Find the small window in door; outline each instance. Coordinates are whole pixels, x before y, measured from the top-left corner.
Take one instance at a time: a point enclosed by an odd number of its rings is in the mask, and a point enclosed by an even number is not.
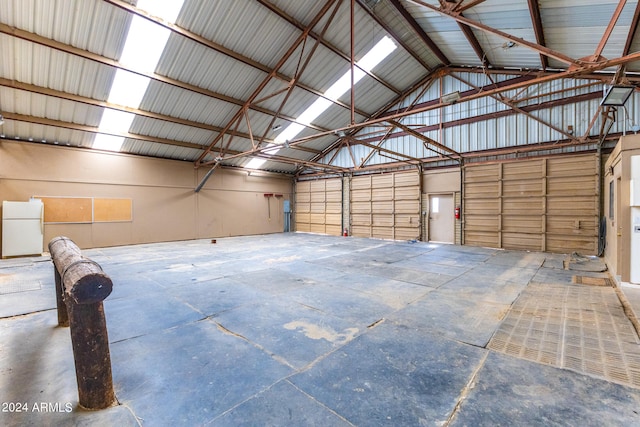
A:
[[[609,191],[609,217],[612,222],[614,219],[614,180],[610,180]]]
[[[432,210],[431,208],[432,213],[439,213],[439,198],[437,197],[432,197],[431,202],[432,200]]]

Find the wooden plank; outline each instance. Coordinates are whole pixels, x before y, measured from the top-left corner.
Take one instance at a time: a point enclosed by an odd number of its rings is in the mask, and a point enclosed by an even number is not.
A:
[[[327,214],[331,213],[333,214],[338,213],[336,214],[341,214],[342,210],[342,206],[340,202],[326,202],[325,205],[325,211]]]
[[[394,192],[394,196],[395,200],[418,200],[419,198],[420,190],[419,186],[408,186],[406,187],[396,187]]]
[[[465,244],[472,246],[491,247],[496,248],[499,242],[499,237],[497,232],[479,231],[465,231]]]
[[[310,181],[310,192],[313,193],[317,193],[319,192],[324,193],[325,189],[325,180],[318,180],[314,181]]]
[[[363,226],[353,224],[351,229],[351,233],[353,236],[360,237],[371,237],[371,229],[369,225]]]
[[[371,215],[369,214],[352,214],[351,221],[352,225],[355,226],[370,226],[371,224]]]
[[[415,200],[396,200],[394,204],[394,212],[397,214],[403,214],[420,213],[420,203],[417,199]]]
[[[323,202],[320,202],[316,203],[311,203],[311,207],[310,211],[313,213],[323,213],[324,215],[325,209],[325,203]]]
[[[391,240],[394,238],[393,231],[393,229],[389,227],[384,226],[382,227],[372,227],[371,232],[371,237],[375,238]]]
[[[365,190],[370,192],[371,186],[371,180],[370,176],[360,176],[358,177],[353,177],[351,183],[351,189],[352,191],[361,190]]]
[[[395,220],[394,225],[397,227],[410,228],[414,228],[418,230],[420,223],[420,216],[417,214],[412,215],[410,214],[395,214]]]
[[[547,160],[547,176],[552,177],[561,177],[559,176],[570,177],[595,175],[597,170],[597,158],[596,154],[587,154],[581,155],[577,154],[569,156],[549,158]]]
[[[309,203],[296,203],[295,210],[299,213],[309,213],[311,210],[311,204]]]
[[[419,232],[419,228],[411,227],[407,228],[403,227],[396,227],[395,230],[395,237],[394,235],[395,240],[416,240],[420,238]]]
[[[499,221],[497,216],[493,215],[477,215],[465,215],[465,230],[472,231],[482,231],[493,232],[497,233],[499,229]]]
[[[311,202],[324,202],[325,200],[325,192],[311,192],[310,195]]]
[[[342,193],[340,192],[326,192],[325,199],[328,202],[336,202],[341,203],[342,201]]]
[[[296,218],[296,222],[299,223],[310,223],[310,213],[306,212],[308,213],[297,212],[295,216]]]
[[[401,172],[395,174],[394,179],[395,184],[396,188],[411,186],[419,186],[420,182],[420,175],[415,172]]]
[[[547,196],[547,213],[551,215],[568,216],[593,215],[597,215],[597,199],[594,194],[593,196],[555,197]]]
[[[503,216],[502,225],[502,229],[504,232],[519,233],[517,232],[526,233],[536,233],[539,235],[543,235],[543,223],[539,215],[533,216]]]
[[[393,188],[383,188],[379,189],[374,190],[371,195],[371,200],[376,201],[389,201],[393,200]]]
[[[296,231],[305,232],[310,232],[311,230],[310,224],[308,223],[300,222],[296,222]]]
[[[341,193],[342,191],[342,180],[339,178],[336,178],[332,179],[327,179],[325,182],[325,190],[328,192],[336,192]]]
[[[311,185],[311,181],[297,181],[296,184],[296,193],[309,193],[310,191]]]
[[[100,198],[94,198],[93,202],[94,204],[94,222],[129,222],[133,220],[133,214],[132,199]]]
[[[534,180],[538,180],[544,175],[544,163],[543,159],[538,159],[536,160],[521,161],[511,162],[507,162],[503,164],[502,180],[507,181],[516,181],[520,182],[531,179]]]
[[[502,204],[502,213],[505,215],[540,215],[544,214],[544,197],[523,197],[511,198],[503,197]]]
[[[372,217],[372,225],[375,227],[387,227],[392,228],[394,225],[394,215],[388,214],[389,215],[381,214],[373,214]]]
[[[303,193],[297,192],[295,196],[296,203],[307,203],[311,201],[311,195],[309,192],[305,192]]]
[[[497,181],[493,182],[487,182],[475,183],[473,182],[465,184],[465,198],[480,198],[499,197],[500,194],[499,189],[499,185]]]
[[[547,234],[547,251],[559,253],[567,253],[578,252],[582,254],[593,254],[597,252],[597,239],[581,236],[563,235]]]
[[[393,187],[394,174],[385,174],[381,175],[373,175],[371,178],[371,188],[373,189],[388,188]]]
[[[504,249],[519,250],[541,251],[543,235],[539,233],[515,233],[502,231],[502,245]]]
[[[502,196],[519,196],[523,197],[534,196],[539,196],[543,195],[543,187],[544,183],[540,177],[536,180],[510,181],[503,181],[502,192]]]
[[[551,177],[547,179],[547,190],[549,195],[558,196],[568,196],[583,195],[592,196],[596,190],[597,182],[597,178],[594,174],[589,176],[561,177]]]
[[[308,231],[315,233],[319,233],[324,234],[325,232],[325,225],[323,224],[316,224],[312,223],[311,225],[310,223],[310,230]]]
[[[374,214],[392,214],[394,211],[394,202],[392,201],[380,201],[376,202],[372,202],[371,207],[372,211],[370,211]]]
[[[341,226],[342,220],[342,218],[341,213],[333,214],[329,214],[328,212],[325,216],[325,223],[327,226],[330,225],[334,225]]]
[[[465,167],[464,172],[464,184],[475,182],[494,182],[498,180],[500,176],[500,171],[499,164],[487,164],[485,165],[479,165],[469,166]]]
[[[357,202],[357,201],[351,203],[351,213],[354,214],[370,214],[371,212],[371,206],[370,202]]]
[[[341,236],[342,234],[342,230],[340,225],[333,225],[327,224],[325,228],[325,234],[336,236]]]
[[[498,215],[500,212],[500,200],[496,198],[494,199],[466,199],[464,208],[465,210],[465,215]]]
[[[310,215],[310,221],[311,225],[318,224],[324,225],[325,219],[325,214],[324,212],[318,213],[313,213],[313,211]]]
[[[369,202],[371,199],[371,192],[367,191],[358,190],[356,191],[352,191],[351,194],[351,198],[352,202],[357,202],[364,201]]]

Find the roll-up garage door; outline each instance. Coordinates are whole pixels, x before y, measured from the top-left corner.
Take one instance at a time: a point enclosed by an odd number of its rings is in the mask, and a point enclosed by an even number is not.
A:
[[[368,237],[399,240],[407,240],[420,238],[420,175],[416,172],[358,176],[352,178],[350,191],[351,229],[351,234],[360,237]]]
[[[464,241],[467,245],[512,249],[544,251],[563,253],[578,252],[593,255],[597,250],[597,218],[598,212],[597,163],[595,154],[588,154],[480,165],[469,165],[464,168]]]
[[[295,230],[300,231],[311,232],[334,235],[340,235],[342,230],[341,228],[342,198],[342,180],[338,178],[310,181],[300,181],[296,183]]]

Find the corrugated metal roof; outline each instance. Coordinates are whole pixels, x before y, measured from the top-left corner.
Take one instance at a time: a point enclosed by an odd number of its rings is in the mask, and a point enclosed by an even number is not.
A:
[[[597,139],[600,130],[599,93],[614,75],[615,67],[572,78],[539,83],[534,79],[545,72],[540,56],[546,50],[578,60],[595,54],[619,0],[539,0],[538,4],[545,45],[537,49],[521,44],[508,48],[501,32],[537,44],[530,4],[522,0],[444,2],[430,0],[423,2],[440,9],[440,13],[410,0],[395,2],[355,2],[355,60],[359,59],[384,36],[395,36],[398,48],[371,72],[376,78],[365,76],[355,87],[357,124],[368,120],[384,106],[393,105],[389,113],[411,105],[417,111],[398,120],[455,151],[514,149],[523,145],[570,139],[569,126],[576,135]],[[248,162],[253,148],[249,132],[257,142],[264,134],[269,141],[279,133],[270,129],[275,114],[281,115],[274,123],[286,126],[350,68],[350,3],[341,1],[322,41],[311,37],[297,47],[287,60],[283,57],[325,2],[186,0],[176,23],[180,30],[172,32],[139,109],[160,116],[153,118],[137,115],[128,132],[158,140],[127,139],[122,149],[133,154],[196,161],[204,151],[179,145],[192,144],[209,146],[224,127],[240,135],[225,135],[204,161],[213,159],[224,145],[232,152],[245,152],[246,156],[227,161],[230,166],[240,167]],[[0,110],[6,117],[1,132],[8,138],[90,147],[95,134],[84,130],[98,126],[118,63],[134,13],[116,5],[117,0],[0,0]],[[628,0],[601,54],[610,60],[640,50],[640,33],[630,43],[630,50],[625,52],[639,1]],[[340,140],[334,133],[308,140],[302,145],[312,150],[281,149],[277,155],[287,157],[293,162],[319,159],[318,151],[330,151]],[[417,137],[398,130],[381,147],[405,156],[430,158],[434,156]],[[329,132],[350,125],[350,109],[334,104],[313,121],[313,125]],[[638,120],[640,96],[634,95],[627,105],[629,120],[617,120],[611,132],[621,132]],[[380,143],[381,128],[368,126],[355,136],[374,144]],[[442,95],[455,92],[475,98],[436,108]],[[297,166],[272,159],[261,168],[293,172]],[[520,80],[524,85],[489,96],[476,96],[476,90],[493,91],[500,85],[511,85]],[[627,78],[636,85],[640,78],[629,71],[640,71],[640,60],[627,63]],[[352,167],[351,153],[343,149],[333,163]],[[322,32],[334,8],[330,8],[311,31],[316,35]],[[354,144],[350,149],[356,158],[367,158],[372,149]],[[459,15],[482,26],[464,34]],[[394,156],[373,154],[368,164],[389,163]],[[315,43],[319,43],[305,71],[293,80]],[[567,70],[567,61],[548,59],[550,69]],[[422,88],[410,92],[414,83],[433,84],[416,100]],[[307,128],[297,138],[315,136],[320,130]],[[286,103],[282,104],[288,84],[294,86]],[[285,64],[266,80],[273,67],[281,61]],[[445,8],[467,7],[458,15]],[[231,120],[245,107],[240,123]],[[350,104],[349,91],[339,101]],[[249,98],[267,81],[251,103]]]

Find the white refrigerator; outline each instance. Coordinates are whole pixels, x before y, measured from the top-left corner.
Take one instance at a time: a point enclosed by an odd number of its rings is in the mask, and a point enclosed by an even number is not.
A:
[[[42,201],[38,199],[32,199],[26,202],[3,201],[2,210],[2,258],[17,256],[32,255],[41,255],[43,251],[43,221],[44,209]]]

